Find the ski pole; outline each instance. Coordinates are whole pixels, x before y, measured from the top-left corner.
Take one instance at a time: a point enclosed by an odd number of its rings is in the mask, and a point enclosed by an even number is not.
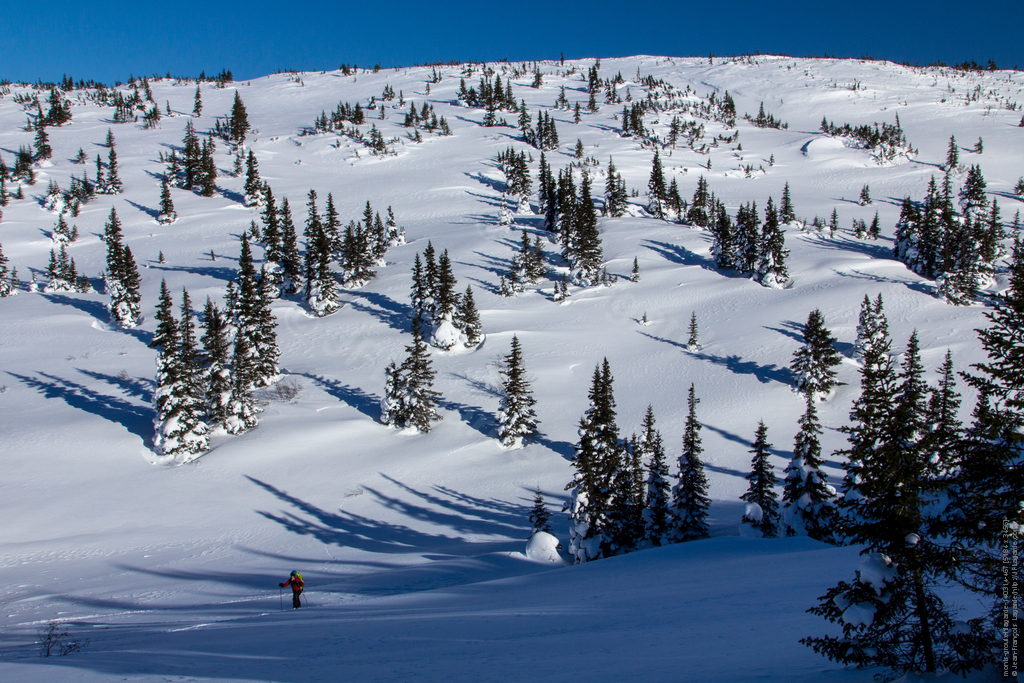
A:
[[[307,598],[304,592],[301,594],[306,604],[307,609],[310,606]]]

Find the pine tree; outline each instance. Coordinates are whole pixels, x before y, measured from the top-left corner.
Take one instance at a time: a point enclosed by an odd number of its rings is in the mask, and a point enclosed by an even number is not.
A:
[[[156,409],[154,446],[158,453],[188,460],[209,448],[206,425],[203,421],[203,384],[197,359],[193,313],[187,291],[183,291],[180,323],[176,323],[173,317],[169,293],[163,281],[157,315],[159,325],[151,347],[159,349],[157,386],[154,396]]]
[[[236,435],[258,427],[258,415],[261,410],[256,403],[252,392],[253,378],[253,347],[245,334],[236,334],[233,347],[231,377],[231,389],[224,426],[228,433]]]
[[[1003,619],[1004,610],[1011,609],[1012,589],[1005,574],[1005,558],[1024,556],[1024,543],[1016,530],[1024,526],[1024,512],[1019,505],[1020,493],[1024,488],[1024,344],[1020,335],[1024,325],[1024,242],[1016,235],[1008,270],[1009,288],[994,297],[993,309],[984,313],[990,324],[976,331],[988,359],[973,366],[976,372],[963,376],[979,395],[972,422],[962,445],[962,464],[951,490],[952,506],[951,534],[954,541],[965,549],[960,555],[955,578],[982,598],[990,607],[987,632],[1006,629]]]
[[[244,188],[244,205],[250,207],[258,206],[264,198],[263,187],[259,173],[257,161],[253,152],[249,150],[246,160],[246,178]]]
[[[869,185],[865,184],[860,191],[859,202],[861,206],[866,206],[872,204]]]
[[[683,449],[679,458],[679,479],[673,493],[672,512],[675,518],[675,540],[680,542],[707,538],[709,534],[707,518],[711,500],[708,496],[708,484],[701,455],[703,450],[700,432],[702,426],[696,416],[696,406],[699,402],[695,395],[695,386],[691,384],[687,400],[688,411],[683,438]]]
[[[471,286],[467,286],[465,293],[459,297],[454,320],[455,325],[465,337],[465,346],[471,348],[477,346],[483,339],[482,323],[473,296]]]
[[[106,194],[117,194],[123,192],[123,185],[118,175],[118,171],[116,150],[112,144],[108,155],[107,172],[103,188]]]
[[[687,350],[694,352],[700,351],[702,347],[699,340],[699,330],[695,311],[692,311],[688,331],[688,340],[686,346]]]
[[[433,319],[435,326],[440,324],[444,321],[451,321],[455,314],[458,302],[458,296],[455,290],[457,283],[453,273],[451,261],[446,248],[438,259],[437,278],[433,293],[434,304]]]
[[[229,134],[231,141],[237,144],[243,143],[250,128],[245,107],[237,90],[236,89],[232,108],[229,119]]]
[[[790,193],[788,181],[785,183],[782,198],[780,203],[779,212],[780,221],[784,224],[790,223],[796,220],[795,213]]]
[[[194,96],[194,106],[192,114],[193,116],[197,117],[201,116],[203,106],[201,96],[200,86],[198,84]]]
[[[177,220],[177,216],[171,195],[167,177],[163,176],[161,180],[160,212],[157,218],[157,222],[162,225],[168,225],[173,223]]]
[[[140,278],[137,267],[129,247],[123,245],[120,222],[113,207],[110,216],[105,226],[104,240],[107,246],[106,290],[110,298],[109,309],[111,317],[126,329],[134,328],[139,320],[141,299],[139,294]]]
[[[437,401],[441,398],[441,394],[433,390],[433,381],[435,376],[427,347],[423,338],[422,325],[418,318],[414,318],[412,326],[413,343],[406,347],[407,357],[400,369],[404,376],[407,389],[406,404],[407,409],[406,426],[411,426],[423,433],[431,431],[432,423],[443,418],[436,411]]]
[[[201,341],[203,349],[202,364],[206,382],[204,397],[207,421],[212,426],[225,426],[228,414],[228,407],[231,397],[232,383],[230,369],[232,343],[229,336],[229,326],[222,313],[208,296],[203,315],[204,331]]]
[[[48,135],[44,126],[40,125],[37,130],[34,142],[35,152],[34,158],[38,161],[52,158],[52,148],[49,143]]]
[[[605,215],[612,217],[620,217],[624,215],[628,201],[627,191],[622,177],[617,171],[611,158],[610,157],[607,173],[607,177],[605,189]]]
[[[302,265],[298,247],[297,236],[287,196],[282,202],[279,212],[281,235],[281,266],[284,280],[283,287],[286,294],[294,294],[298,291],[299,285],[302,280]]]
[[[841,364],[842,356],[834,347],[836,340],[826,326],[820,309],[815,309],[810,314],[802,330],[804,345],[794,353],[791,369],[796,376],[795,384],[797,389],[816,399],[826,399],[833,388],[837,385],[835,368]]]
[[[8,267],[9,259],[3,253],[1,244],[0,246],[0,298],[11,296],[17,293]]]
[[[656,151],[653,159],[651,172],[648,184],[649,211],[657,218],[665,218],[665,204],[668,198],[665,179],[659,152]]]
[[[581,184],[579,199],[576,203],[575,220],[575,235],[571,245],[570,260],[577,275],[577,282],[595,284],[603,261],[603,252],[602,243],[598,229],[596,211],[591,196],[591,186],[589,176],[584,174]]]
[[[550,514],[547,510],[543,495],[538,487],[535,491],[533,507],[532,506],[529,518],[532,529],[532,535],[541,532],[553,534],[550,524]]]
[[[747,492],[740,497],[748,504],[742,522],[756,529],[765,539],[778,536],[779,526],[778,499],[775,487],[777,480],[774,469],[769,460],[771,444],[767,443],[767,428],[761,420],[755,434],[755,438],[750,451],[753,455],[750,473],[746,476],[749,483]]]
[[[214,144],[212,139],[204,139],[202,144],[198,166],[198,176],[197,180],[200,188],[200,195],[206,197],[212,197],[216,192],[216,185],[217,171],[213,155],[214,153]]]
[[[883,302],[880,292],[873,305],[867,293],[861,304],[857,329],[857,336],[854,346],[855,354],[862,360],[872,353],[875,346],[882,343],[888,332],[888,325],[883,310]]]
[[[615,422],[615,404],[612,387],[613,380],[608,362],[606,358],[602,365],[595,368],[589,395],[590,406],[581,418],[579,427],[580,441],[574,446],[575,452],[572,461],[576,473],[565,489],[572,492],[565,508],[569,513],[570,527],[570,554],[575,557],[577,564],[601,558],[607,546],[612,483],[619,464],[618,428]]]
[[[782,518],[786,536],[806,535],[813,539],[830,543],[836,542],[837,511],[835,505],[836,489],[828,484],[827,477],[821,470],[822,465],[820,441],[822,430],[817,415],[816,402],[811,394],[806,394],[806,410],[799,420],[800,430],[794,440],[794,455],[785,471]]]
[[[834,661],[861,666],[886,666],[897,676],[907,673],[931,673],[947,669],[961,674],[979,667],[989,644],[978,637],[977,622],[966,629],[955,627],[952,613],[932,589],[939,575],[952,566],[950,553],[932,532],[936,513],[928,509],[935,503],[938,486],[930,463],[923,457],[926,438],[926,391],[915,332],[911,337],[901,370],[897,372],[887,353],[875,363],[866,359],[862,374],[862,395],[851,414],[854,424],[844,429],[849,435],[846,494],[841,504],[847,538],[862,545],[866,560],[852,583],[842,581],[825,594],[811,612],[841,625],[844,635],[806,638],[801,641]]]
[[[652,546],[661,546],[670,542],[674,525],[671,518],[669,471],[662,436],[655,428],[655,420],[652,406],[648,405],[641,427],[641,433],[638,443],[641,458],[648,461],[644,516],[646,527],[645,538]]]
[[[498,436],[505,448],[519,445],[524,438],[528,438],[536,434],[538,421],[534,407],[536,401],[532,395],[524,366],[521,347],[516,334],[512,340],[510,353],[504,358],[501,373],[504,378],[502,385],[502,396],[498,416],[499,425]]]
[[[954,172],[959,166],[959,149],[955,139],[955,136],[951,135],[949,141],[945,166],[945,170],[948,172]]]
[[[770,197],[766,206],[765,219],[761,233],[758,251],[758,263],[755,277],[759,283],[767,287],[778,289],[783,287],[788,281],[788,270],[785,264],[785,259],[789,256],[789,251],[785,249],[785,237],[779,225],[779,216]]]

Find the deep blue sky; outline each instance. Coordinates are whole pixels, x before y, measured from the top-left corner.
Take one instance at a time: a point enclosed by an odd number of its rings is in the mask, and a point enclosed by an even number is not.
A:
[[[236,79],[254,78],[281,69],[336,69],[341,64],[399,66],[438,60],[556,59],[562,51],[567,58],[651,54],[676,56],[768,52],[802,55],[863,56],[921,63],[995,60],[1000,67],[1024,66],[1024,3],[1020,0],[977,2],[870,0],[836,3],[825,0],[786,2],[716,2],[599,0],[569,3],[512,0],[508,2],[443,2],[395,0],[364,0],[358,3],[305,0],[282,2],[219,0],[208,3],[157,3],[117,0],[102,2],[49,0],[41,5],[14,1],[3,9],[0,23],[0,78],[16,81],[57,80],[63,75],[111,82],[145,74],[195,75],[231,69]]]

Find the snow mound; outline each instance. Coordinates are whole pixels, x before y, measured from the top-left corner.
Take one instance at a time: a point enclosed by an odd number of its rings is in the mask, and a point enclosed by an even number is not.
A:
[[[802,147],[802,152],[808,159],[819,162],[824,166],[831,168],[847,167],[852,168],[866,168],[874,166],[870,156],[862,150],[852,149],[845,144],[843,139],[835,137],[821,136],[811,140]]]
[[[558,541],[553,535],[543,531],[538,531],[532,535],[526,545],[525,554],[529,559],[540,562],[544,562],[560,564],[565,564],[557,549]]]
[[[433,332],[431,345],[444,350],[450,349],[460,342],[461,332],[449,321],[443,320],[436,328]]]

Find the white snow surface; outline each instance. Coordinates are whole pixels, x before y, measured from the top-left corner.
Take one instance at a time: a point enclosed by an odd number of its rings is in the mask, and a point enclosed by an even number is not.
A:
[[[219,191],[211,199],[173,188],[177,223],[158,225],[160,155],[180,146],[196,84],[153,80],[154,99],[175,112],[153,129],[111,122],[113,110],[72,98],[72,123],[48,130],[54,158],[2,213],[0,244],[23,281],[44,276],[56,217],[43,206],[47,183],[89,173],[109,127],[115,135],[124,194],[99,196],[72,219],[82,236],[67,249],[96,287],[104,265],[103,224],[115,206],[142,275],[142,322],[126,331],[110,321],[104,294],[38,293],[0,299],[0,586],[0,678],[9,681],[506,681],[529,661],[531,680],[871,681],[875,671],[846,670],[797,643],[801,637],[837,631],[805,610],[840,579],[853,580],[860,548],[832,548],[804,538],[753,540],[736,537],[755,427],[764,419],[781,477],[804,406],[787,369],[809,311],[820,307],[845,356],[835,394],[819,406],[827,476],[839,483],[843,425],[859,385],[852,349],[861,299],[882,293],[896,353],[917,328],[931,382],[948,347],[959,371],[985,359],[973,330],[985,324],[984,306],[951,307],[932,296],[933,285],[891,258],[893,229],[903,196],[921,197],[955,133],[964,164],[978,163],[1008,222],[1021,205],[1010,191],[1024,170],[1024,130],[1007,102],[1024,102],[1024,73],[969,74],[864,61],[761,57],[736,61],[642,57],[601,60],[602,79],[623,73],[620,96],[646,97],[636,73],[735,98],[739,115],[765,110],[789,124],[788,130],[757,129],[739,120],[741,150],[724,143],[703,156],[681,145],[661,153],[666,173],[689,199],[702,173],[732,213],[742,202],[778,200],[788,180],[800,220],[839,212],[841,230],[834,238],[786,226],[790,285],[776,290],[714,269],[709,232],[650,218],[642,210],[653,151],[617,134],[622,105],[603,104],[573,125],[571,112],[551,109],[561,87],[586,110],[585,73],[594,60],[541,63],[545,85],[532,89],[532,65],[494,64],[504,83],[511,74],[515,97],[553,114],[563,146],[547,156],[556,171],[570,164],[577,137],[599,163],[593,193],[601,196],[608,157],[638,193],[624,218],[600,218],[605,260],[615,286],[577,289],[559,306],[549,295],[566,268],[547,241],[551,277],[512,299],[497,296],[497,283],[518,245],[521,226],[539,235],[541,216],[520,215],[514,228],[498,224],[503,180],[494,157],[509,146],[533,153],[534,192],[540,153],[524,145],[513,128],[479,126],[485,112],[454,103],[462,67],[437,67],[443,79],[426,87],[432,68],[275,75],[218,88],[203,82],[203,134],[241,93],[253,129],[247,141],[278,201],[288,196],[301,235],[308,189],[332,194],[343,224],[360,217],[367,199],[382,216],[390,204],[409,242],[390,249],[376,279],[355,290],[338,289],[339,311],[318,320],[295,298],[274,301],[284,375],[302,387],[296,396],[263,389],[259,428],[234,438],[215,430],[209,452],[181,466],[168,466],[153,452],[154,310],[163,277],[178,303],[184,286],[199,309],[208,295],[220,303],[237,267],[238,237],[259,213],[242,205],[244,177],[228,176],[233,156],[218,142]],[[606,356],[612,368],[620,429],[628,436],[651,404],[674,463],[686,420],[686,389],[695,383],[711,496],[711,538],[571,567],[525,560],[533,490],[542,489],[561,545],[569,547],[564,487],[593,369]],[[443,419],[428,435],[387,429],[377,421],[386,365],[409,345],[411,265],[428,241],[450,253],[460,292],[471,284],[487,338],[472,352],[432,354]],[[496,437],[500,359],[515,333],[520,338],[542,432],[518,450],[503,449]],[[349,137],[298,134],[340,101],[365,104],[387,85],[405,96],[366,115],[395,145],[396,156],[378,158]],[[896,113],[918,157],[890,167],[817,132],[822,115],[837,124],[892,123]],[[19,146],[32,144],[16,84],[0,102],[0,154],[11,168]],[[91,643],[84,654],[40,659],[35,634],[52,618]],[[401,123],[410,103],[432,105],[454,134],[413,143]],[[272,588],[296,568],[306,579],[309,608],[281,613]],[[850,235],[852,218],[869,221],[877,209],[884,237],[875,243]],[[698,316],[702,349],[685,349],[691,310]],[[648,114],[644,124],[666,136],[671,113]],[[870,184],[873,206],[855,203],[863,184]],[[986,142],[983,156],[966,151],[979,136]],[[640,264],[640,282],[628,282],[634,256]],[[707,122],[707,141],[727,129]],[[974,399],[963,384],[965,420]],[[91,163],[71,163],[80,146]],[[766,170],[746,179],[740,165]]]

